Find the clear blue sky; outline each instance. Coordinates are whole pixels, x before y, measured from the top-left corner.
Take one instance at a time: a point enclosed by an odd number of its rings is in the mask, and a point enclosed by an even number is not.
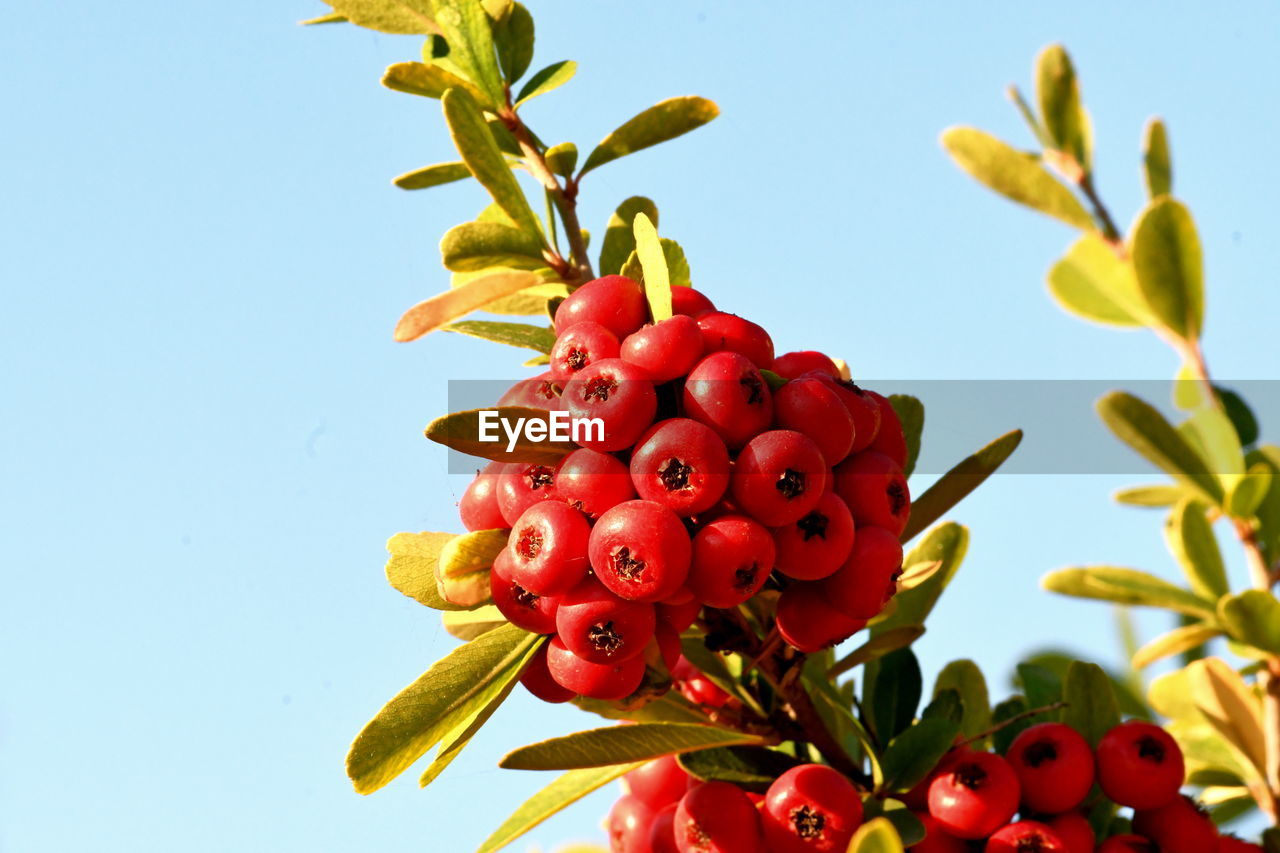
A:
[[[0,846],[12,851],[467,851],[546,778],[494,768],[502,751],[594,720],[516,698],[438,783],[420,792],[412,774],[367,799],[352,793],[341,766],[349,739],[383,702],[452,646],[434,614],[393,592],[382,579],[385,538],[399,530],[452,529],[461,480],[444,476],[445,454],[421,438],[421,426],[444,409],[445,377],[496,378],[510,372],[511,351],[456,337],[395,346],[389,333],[402,309],[446,285],[435,242],[484,204],[475,184],[407,194],[388,184],[396,173],[452,157],[436,103],[380,89],[383,66],[415,55],[418,42],[341,27],[301,30],[293,21],[323,11],[318,2],[98,3],[52,0],[9,7],[0,41],[0,172],[0,325],[0,533],[6,590],[0,599]],[[971,122],[1025,143],[1002,87],[1027,78],[1034,52],[1053,39],[1074,51],[1097,129],[1101,183],[1123,221],[1141,201],[1137,147],[1146,116],[1160,111],[1170,122],[1179,192],[1197,213],[1211,277],[1207,346],[1222,378],[1274,378],[1279,304],[1274,93],[1278,12],[1262,5],[1115,3],[792,4],[575,2],[530,0],[539,25],[538,64],[573,57],[580,76],[527,111],[543,137],[588,145],[645,105],[688,92],[716,98],[724,117],[693,136],[601,169],[584,184],[585,220],[596,233],[616,202],[637,192],[659,201],[663,230],[687,247],[697,283],[726,308],[769,323],[781,349],[815,347],[841,354],[869,379],[1079,378],[1156,379],[1173,375],[1174,359],[1149,336],[1092,329],[1059,313],[1044,293],[1043,274],[1071,234],[985,193],[953,169],[935,143],[943,126]],[[969,560],[918,648],[929,673],[956,655],[979,659],[1000,691],[1018,652],[1062,638],[1098,659],[1116,659],[1107,608],[1051,599],[1036,586],[1047,568],[1104,560],[1170,573],[1157,517],[1111,505],[1109,490],[1142,477],[1005,476],[953,513],[974,531]],[[595,837],[612,793],[591,799],[540,829],[529,843]]]

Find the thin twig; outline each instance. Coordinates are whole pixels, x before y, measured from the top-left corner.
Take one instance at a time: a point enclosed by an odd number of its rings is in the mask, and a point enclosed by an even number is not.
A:
[[[1123,245],[1123,235],[1115,223],[1108,209],[1098,193],[1094,184],[1091,174],[1085,172],[1078,182],[1081,191],[1092,207],[1095,215],[1102,225],[1104,236],[1110,241],[1118,246]]]
[[[985,731],[959,742],[956,746],[965,746],[982,740],[1016,722],[1041,714],[1061,709],[1067,707],[1069,703],[1062,700],[1049,705],[1021,712],[1005,720]]]

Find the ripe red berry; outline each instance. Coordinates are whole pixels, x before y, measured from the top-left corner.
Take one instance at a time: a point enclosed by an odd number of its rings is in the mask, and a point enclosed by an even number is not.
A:
[[[1098,781],[1104,793],[1116,803],[1136,809],[1156,809],[1176,799],[1184,780],[1185,770],[1182,752],[1172,737],[1159,726],[1137,720],[1132,720],[1114,727],[1104,735],[1097,747],[1096,758]]]
[[[1257,844],[1249,843],[1241,840],[1231,835],[1222,835],[1219,839],[1219,845],[1216,853],[1263,853],[1264,848]]]
[[[766,842],[771,853],[846,853],[851,838],[862,821],[863,807],[858,791],[848,779],[831,767],[817,764],[805,764],[786,771],[771,784],[766,795],[762,815]]]
[[[865,627],[865,620],[853,618],[837,610],[828,603],[817,584],[797,582],[784,589],[779,597],[776,612],[776,625],[783,639],[790,645],[804,653],[813,653],[827,647],[835,645]]]
[[[758,433],[768,428],[774,415],[771,392],[760,373],[747,357],[731,352],[717,352],[703,358],[690,372],[683,391],[683,405],[687,416],[705,424],[717,432],[731,450],[740,448]]]
[[[527,690],[538,699],[551,704],[561,704],[574,698],[577,694],[563,687],[552,678],[547,663],[547,645],[542,645],[521,675],[520,681]]]
[[[1032,812],[1043,814],[1060,814],[1080,806],[1094,784],[1094,758],[1089,743],[1077,732],[1065,724],[1049,722],[1032,726],[1020,733],[1009,747],[1007,758],[1019,778],[1023,805]]]
[[[926,812],[916,812],[915,815],[923,826],[925,833],[924,839],[911,847],[911,853],[968,853],[970,848],[968,843],[946,833],[939,822]]]
[[[757,436],[747,443],[738,456],[730,485],[733,501],[746,512],[767,526],[780,526],[795,522],[815,508],[822,496],[824,483],[829,473],[820,451],[812,440],[800,433],[788,430],[770,430]]]
[[[1155,842],[1161,853],[1203,853],[1216,851],[1218,843],[1218,832],[1210,818],[1189,797],[1179,796],[1170,802],[1158,808],[1147,810],[1135,810],[1133,821],[1133,831]]]
[[[851,514],[841,498],[832,493],[823,493],[813,510],[790,524],[774,528],[773,535],[777,550],[776,568],[785,575],[802,580],[817,580],[835,573],[847,560],[855,543],[855,528]]]
[[[1097,853],[1159,853],[1158,849],[1154,843],[1142,836],[1131,834],[1114,836],[1102,842],[1097,849]]]
[[[879,405],[873,397],[853,382],[839,378],[832,378],[821,372],[811,372],[809,375],[818,377],[829,382],[840,396],[853,419],[855,432],[851,453],[857,453],[868,448],[874,442],[879,431],[881,414]]]
[[[691,703],[712,708],[722,708],[731,701],[730,695],[712,681],[699,669],[682,657],[671,670],[673,681],[680,693]]]
[[[1068,853],[1094,853],[1096,840],[1095,834],[1087,818],[1078,812],[1072,811],[1052,817],[1047,822],[1050,827],[1063,842]]]
[[[642,654],[655,633],[656,616],[653,605],[621,599],[612,593],[593,577],[588,576],[561,597],[556,614],[556,630],[563,644],[578,657],[596,664],[615,663]]]
[[[896,536],[883,528],[872,526],[858,527],[847,560],[836,572],[821,582],[823,594],[834,608],[854,618],[869,619],[878,614],[896,591],[896,579],[901,573],[903,550]]]
[[[809,372],[817,371],[828,375],[834,378],[839,378],[839,369],[833,360],[825,354],[815,351],[794,351],[775,357],[773,367],[774,372],[786,379],[795,379]]]
[[[672,309],[674,314],[687,315],[695,318],[699,316],[716,310],[714,305],[708,297],[691,287],[681,287],[672,287]]]
[[[555,471],[555,493],[558,498],[592,518],[597,518],[610,508],[635,497],[635,493],[627,466],[610,454],[582,447],[566,455]]]
[[[595,322],[587,321],[577,323],[558,336],[549,356],[551,370],[555,378],[565,383],[586,367],[602,360],[619,357],[620,347],[618,338],[604,326]]]
[[[880,412],[880,425],[875,438],[869,448],[887,456],[899,466],[905,468],[908,451],[905,437],[899,417],[887,398],[873,391],[866,390],[865,394],[876,402]]]
[[[695,785],[683,797],[677,809],[674,821],[674,830],[678,850],[682,853],[763,853],[763,842],[759,815],[753,803],[741,789],[727,782],[713,781]]]
[[[498,476],[496,502],[507,527],[512,527],[528,508],[538,502],[555,498],[555,469],[547,465],[524,463],[511,463],[503,466]]]
[[[500,397],[496,404],[503,407],[522,407],[551,410],[560,409],[560,398],[563,385],[549,370],[537,376],[517,382]]]
[[[647,304],[641,286],[633,280],[619,275],[609,275],[583,284],[565,299],[556,309],[554,323],[557,334],[562,334],[578,323],[588,321],[599,323],[621,340],[642,326],[647,320]]]
[[[529,591],[516,582],[512,576],[512,558],[510,546],[503,550],[495,560],[490,573],[491,596],[495,605],[507,620],[518,627],[533,633],[550,634],[556,631],[556,613],[560,600],[554,596],[541,596]]]
[[[967,753],[948,767],[946,771],[935,775],[929,787],[929,811],[949,835],[967,839],[976,839],[988,836],[1009,821],[1017,809],[1020,796],[1018,779],[1007,761],[999,755],[975,751]]]
[[[687,585],[698,601],[715,608],[731,608],[743,603],[755,595],[763,586],[774,566],[775,548],[773,539],[766,527],[743,515],[726,515],[715,519],[698,530],[693,539],[693,554]]]
[[[670,624],[661,619],[657,619],[655,625],[655,639],[659,655],[668,672],[677,664],[682,655],[682,647],[680,635]],[[650,663],[657,663],[650,654],[650,649],[646,649],[646,661]]]
[[[737,352],[748,358],[759,369],[771,369],[774,359],[774,344],[767,332],[760,326],[737,315],[716,311],[700,315],[696,320],[701,332],[706,353],[725,351]]]
[[[630,447],[649,426],[656,412],[657,400],[653,384],[639,368],[617,358],[595,362],[577,373],[566,385],[561,399],[563,407],[575,419],[600,419],[603,423],[603,436],[587,424],[575,440],[583,446],[602,451],[616,451]]]
[[[640,685],[645,673],[645,662],[643,656],[636,656],[623,661],[607,664],[595,664],[578,657],[569,651],[558,636],[553,636],[547,646],[547,665],[553,679],[563,687],[577,694],[600,700],[611,701],[621,700],[635,691]]]
[[[988,840],[985,847],[986,853],[1069,853],[1069,849],[1060,837],[1048,825],[1035,821],[1023,820],[1000,828]]]
[[[641,498],[662,504],[682,516],[694,515],[708,510],[720,500],[729,485],[729,453],[722,439],[711,428],[700,422],[685,418],[675,418],[655,424],[637,443],[630,462],[630,474],[636,490]]]
[[[774,425],[778,428],[798,431],[809,437],[817,444],[829,466],[835,466],[849,454],[854,438],[854,426],[852,417],[831,384],[816,377],[803,377],[789,382],[774,392]]]
[[[845,501],[858,525],[871,524],[887,529],[896,536],[901,534],[905,528],[910,512],[911,503],[909,490],[901,468],[886,456],[874,451],[864,451],[849,458],[835,469],[835,490]]]
[[[691,626],[696,619],[703,604],[695,598],[690,597],[688,601],[683,601],[677,605],[667,601],[659,602],[655,605],[659,621],[667,623],[678,633],[682,633]]]
[[[652,853],[679,853],[675,838],[674,821],[678,805],[678,800],[657,811],[650,826],[649,842]]]
[[[636,500],[617,505],[602,515],[591,530],[589,548],[591,565],[600,581],[616,595],[633,601],[658,602],[668,597],[685,584],[691,559],[691,543],[683,523],[670,509],[651,501]]]
[[[610,853],[651,853],[651,847],[649,843],[649,830],[655,813],[652,807],[638,798],[628,795],[624,795],[615,802],[608,819],[608,831],[610,842]]]
[[[558,595],[567,591],[581,581],[588,569],[588,545],[591,532],[589,524],[583,515],[566,504],[555,501],[543,501],[528,508],[518,519],[511,532],[508,547],[511,558],[510,578],[526,590],[541,595]]]
[[[499,476],[505,465],[498,462],[491,462],[478,472],[467,487],[459,503],[459,514],[464,527],[469,531],[503,528],[509,526],[502,515],[497,499]]]
[[[624,777],[628,792],[656,810],[679,801],[687,791],[690,776],[680,767],[674,755],[667,755],[651,761],[628,773]]]
[[[622,359],[644,370],[648,376],[657,382],[667,382],[687,374],[702,356],[704,351],[703,337],[695,319],[683,314],[675,315],[657,323],[643,327],[626,338],[622,343],[620,353]]]

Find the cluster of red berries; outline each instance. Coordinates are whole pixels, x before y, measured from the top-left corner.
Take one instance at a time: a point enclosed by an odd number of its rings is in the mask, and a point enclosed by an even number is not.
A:
[[[899,540],[911,506],[904,470],[908,446],[889,400],[849,382],[832,359],[813,350],[774,356],[773,342],[762,326],[719,310],[694,288],[673,287],[673,316],[651,324],[643,287],[624,276],[609,276],[584,284],[558,306],[549,372],[515,385],[498,404],[566,411],[571,419],[597,419],[602,428],[577,437],[578,447],[555,465],[495,462],[479,473],[460,501],[460,516],[468,530],[510,529],[508,544],[491,569],[492,600],[510,622],[532,632],[554,635],[523,678],[528,689],[550,702],[577,695],[616,701],[635,692],[659,649],[670,670],[679,662],[679,634],[695,621],[702,607],[733,608],[758,594],[769,581],[780,592],[775,621],[782,638],[801,651],[815,651],[851,636],[887,604],[902,566]]]
[[[807,764],[794,767],[777,778],[763,795],[749,792],[725,781],[702,782],[685,774],[672,757],[663,757],[632,771],[623,778],[626,792],[615,804],[607,820],[611,853],[844,853],[863,818],[863,805],[858,791],[846,777],[826,765]]]
[[[1143,721],[1129,721],[1116,726],[1104,735],[1095,751],[1078,731],[1062,723],[1042,723],[1026,729],[1015,738],[1005,756],[961,747],[948,754],[929,778],[904,798],[926,827],[926,839],[910,848],[918,853],[965,853],[976,848],[993,853],[1261,853],[1262,848],[1219,833],[1216,827],[1191,799],[1180,794],[1185,774],[1183,756],[1175,740],[1160,727]],[[1131,830],[1098,840],[1083,808],[1096,783],[1110,801],[1133,810]]]

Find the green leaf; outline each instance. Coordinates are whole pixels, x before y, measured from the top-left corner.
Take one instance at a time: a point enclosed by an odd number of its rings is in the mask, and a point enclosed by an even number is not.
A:
[[[444,327],[443,330],[503,344],[532,350],[542,353],[549,353],[555,342],[555,334],[552,328],[526,324],[488,321],[461,321]]]
[[[1243,520],[1252,519],[1264,503],[1269,492],[1273,488],[1274,478],[1273,469],[1263,462],[1255,462],[1249,466],[1244,477],[1237,481],[1229,493],[1228,502],[1228,512],[1234,518]]]
[[[1064,709],[1063,722],[1078,732],[1095,748],[1104,734],[1120,722],[1120,715],[1110,676],[1100,667],[1094,664],[1074,661],[1067,670],[1063,685],[1063,697],[1068,706]]]
[[[431,0],[328,0],[336,15],[343,16],[352,23],[365,28],[392,34],[430,34],[440,31],[433,20]]]
[[[1219,619],[1233,639],[1257,649],[1280,656],[1280,604],[1270,592],[1259,590],[1248,590],[1239,594],[1223,598],[1218,604]]]
[[[1137,452],[1214,506],[1220,505],[1223,498],[1222,484],[1207,468],[1204,461],[1160,412],[1149,404],[1126,392],[1114,391],[1099,400],[1097,408],[1102,419],[1115,435]]]
[[[682,723],[637,723],[583,731],[525,746],[510,752],[501,759],[499,766],[509,769],[539,770],[596,767],[629,762],[649,760],[670,754],[723,746],[755,745],[761,742],[759,737],[714,726]]]
[[[458,611],[469,609],[450,602],[441,595],[438,587],[436,571],[441,551],[456,534],[434,532],[398,533],[389,540],[386,547],[391,556],[385,567],[386,576],[391,586],[403,594],[433,609],[445,611]]]
[[[484,93],[486,106],[497,108],[503,105],[505,100],[504,81],[498,65],[489,18],[479,0],[430,0],[434,8],[436,21],[449,48],[448,61],[455,66]]]
[[[734,746],[687,752],[678,756],[677,762],[690,775],[703,781],[726,781],[746,790],[763,793],[777,777],[801,762],[797,759],[778,750],[748,746]]]
[[[894,598],[897,607],[891,616],[871,626],[872,636],[879,636],[902,627],[923,625],[943,592],[958,570],[967,550],[969,538],[967,528],[949,521],[933,529],[904,557],[904,566],[910,568],[920,564],[939,563],[940,567],[926,579],[909,589],[900,591]]]
[[[947,688],[936,692],[932,699],[920,714],[920,719],[943,719],[952,721],[958,726],[962,722],[964,709],[962,700],[957,689]]]
[[[1164,507],[1173,506],[1185,497],[1185,491],[1177,485],[1170,485],[1160,484],[1156,485],[1133,487],[1119,490],[1113,496],[1117,502],[1134,506],[1153,507]]]
[[[623,124],[603,139],[587,158],[579,177],[602,165],[645,148],[676,138],[709,122],[718,116],[719,109],[714,102],[697,96],[684,96],[665,100],[645,110]]]
[[[620,708],[618,703],[591,699],[579,696],[571,700],[572,704],[585,711],[613,720],[627,720],[637,722],[658,722],[703,723],[707,722],[707,716],[691,704],[676,691],[670,691],[661,697],[636,708]]]
[[[543,638],[508,625],[489,632],[472,642],[455,649],[389,702],[357,736],[347,756],[347,772],[358,793],[368,794],[384,786],[424,755],[427,751],[478,709],[485,706],[516,680],[535,652]]]
[[[891,740],[882,757],[885,778],[884,789],[892,791],[907,791],[924,779],[934,768],[945,753],[949,751],[961,730],[959,724],[947,719],[932,718],[919,720]]]
[[[1273,563],[1280,560],[1280,447],[1273,445],[1264,445],[1249,453],[1247,457],[1251,472],[1258,466],[1263,466],[1270,471],[1270,483],[1265,495],[1255,508],[1254,515],[1258,521],[1258,537],[1269,561]]]
[[[1240,445],[1249,446],[1255,443],[1259,438],[1259,426],[1255,416],[1248,404],[1237,392],[1225,387],[1214,385],[1214,389],[1228,417],[1235,428]]]
[[[449,634],[464,641],[469,641],[500,626],[508,621],[494,605],[485,605],[474,610],[447,612],[442,615],[442,625]]]
[[[600,275],[620,274],[623,265],[635,249],[635,239],[633,225],[637,214],[644,214],[656,228],[659,222],[657,207],[649,198],[634,196],[623,201],[609,218],[601,248],[599,263]]]
[[[393,179],[393,184],[401,189],[414,190],[429,188],[462,180],[471,176],[469,168],[463,162],[453,162],[430,165],[398,176]]]
[[[1046,276],[1049,292],[1064,310],[1093,322],[1124,327],[1142,326],[1149,323],[1149,313],[1139,289],[1133,265],[1119,256],[1114,248],[1097,235],[1091,233],[1083,236],[1074,243],[1063,258],[1053,265]]]
[[[1172,193],[1172,166],[1166,127],[1161,119],[1153,118],[1147,124],[1144,132],[1143,151],[1144,175],[1148,194],[1151,199]]]
[[[493,23],[493,39],[502,73],[507,83],[514,84],[527,70],[534,54],[535,30],[533,17],[525,6],[515,1],[508,5],[501,16]]]
[[[961,732],[970,739],[991,727],[991,714],[987,686],[982,672],[972,660],[960,659],[948,663],[939,674],[935,683],[934,692],[935,696],[941,691],[952,689],[959,693],[964,711],[961,727]]]
[[[874,673],[868,672],[867,679],[873,680],[873,689],[871,699],[871,715],[872,729],[881,743],[887,743],[910,724],[915,717],[921,696],[922,684],[920,669],[916,657],[908,647],[890,653],[876,661]]]
[[[902,844],[909,848],[922,842],[926,834],[924,824],[906,805],[899,800],[888,798],[880,801],[869,800],[864,803],[864,821],[879,818],[888,820],[897,834]]]
[[[477,101],[483,97],[475,86],[436,64],[419,62],[399,62],[388,67],[381,80],[382,85],[392,90],[440,100],[446,91],[452,88],[466,89]]]
[[[1239,752],[1244,759],[1261,773],[1266,771],[1266,739],[1263,733],[1261,702],[1255,693],[1232,667],[1217,657],[1193,662],[1186,667],[1193,702],[1210,726]]]
[[[415,305],[400,318],[394,331],[394,340],[404,342],[414,340],[458,319],[527,288],[533,288],[543,283],[537,274],[529,271],[502,270],[469,281]]]
[[[308,26],[341,23],[349,21],[344,15],[332,13],[300,21],[299,24],[303,26]]]
[[[1000,726],[992,734],[993,749],[1000,755],[1006,754],[1013,742],[1020,733],[1035,723],[1024,715],[1030,709],[1026,699],[1021,696],[1014,696],[997,704],[992,711],[992,726]]]
[[[879,817],[861,825],[853,837],[848,848],[848,853],[903,853],[904,849],[900,838],[892,823],[886,817]]]
[[[1078,79],[1069,56],[1061,45],[1051,45],[1042,51],[1036,61],[1036,91],[1045,130],[1057,149],[1071,156],[1086,174],[1090,168],[1090,156],[1088,140],[1088,121],[1081,102]]]
[[[1224,562],[1217,542],[1203,506],[1198,502],[1183,500],[1176,505],[1167,519],[1164,532],[1167,546],[1181,566],[1192,590],[1201,597],[1208,599],[1216,599],[1226,594],[1229,590]]]
[[[486,436],[481,434],[481,413],[496,413],[496,418],[514,425],[520,418],[528,423],[539,422],[547,425],[548,431],[552,422],[550,411],[520,407],[496,407],[482,410],[467,410],[434,419],[425,431],[427,438],[463,453],[497,461],[554,464],[577,447],[570,441],[530,441],[523,429],[512,447],[508,450],[509,438],[501,428],[492,426],[493,418],[486,418],[490,425],[487,436],[499,435],[497,440],[485,440]]]
[[[445,117],[454,144],[473,174],[486,189],[497,204],[519,229],[531,235],[541,235],[540,225],[481,113],[480,107],[472,96],[462,89],[454,88],[446,92],[442,98]]]
[[[1153,575],[1133,569],[1104,567],[1069,568],[1052,572],[1043,578],[1042,587],[1049,591],[1075,597],[1109,601],[1119,604],[1162,608],[1200,618],[1215,619],[1214,603]]]
[[[576,73],[577,63],[571,60],[564,60],[552,64],[535,73],[526,83],[519,92],[515,105],[518,108],[533,98],[550,92],[572,79]]]
[[[833,679],[851,669],[877,659],[889,653],[909,646],[925,633],[925,627],[917,625],[904,625],[874,635],[863,644],[835,663],[827,672],[828,677]]]
[[[1088,230],[1094,229],[1094,223],[1089,214],[1068,188],[1053,177],[1034,156],[1018,151],[989,134],[973,128],[954,127],[944,131],[941,139],[942,145],[961,168],[989,188],[1006,197],[1077,228]]]
[[[522,804],[478,849],[476,853],[495,853],[557,813],[598,789],[639,767],[642,763],[624,763],[612,766],[574,770],[563,774]]]
[[[1204,310],[1203,265],[1200,241],[1190,213],[1184,205],[1167,196],[1162,196],[1149,204],[1139,217],[1132,233],[1131,251],[1139,286],[1154,316],[1168,329],[1188,341],[1197,340],[1202,329]]]
[[[1023,435],[1021,430],[1014,430],[996,439],[977,452],[963,460],[947,472],[913,502],[907,524],[901,537],[902,542],[908,542],[950,510],[981,484],[1004,463],[1019,445]]]
[[[1017,682],[1025,696],[1028,708],[1042,708],[1051,706],[1061,701],[1063,687],[1061,675],[1050,668],[1028,661],[1017,664]],[[1045,712],[1045,716],[1052,720],[1056,720],[1061,716],[1056,712]]]
[[[443,237],[440,246],[444,266],[451,271],[478,271],[493,267],[536,269],[546,266],[547,262],[542,254],[543,246],[541,238],[527,232],[503,224],[486,222],[468,222],[450,229]]]
[[[635,218],[633,227],[635,235],[636,247],[635,251],[643,270],[643,284],[651,318],[655,323],[670,318],[672,314],[672,298],[666,258],[655,227],[651,221],[642,213],[638,213]]]
[[[1148,642],[1133,654],[1130,664],[1136,669],[1142,669],[1162,659],[1194,649],[1222,634],[1219,628],[1200,623],[1196,623],[1174,629]]]
[[[578,158],[578,150],[575,144],[567,142],[553,146],[545,151],[544,157],[548,167],[554,174],[567,178],[571,176],[576,166]]]
[[[925,418],[924,406],[919,399],[909,395],[899,394],[892,394],[888,398],[901,423],[907,447],[907,458],[903,473],[908,477],[913,473],[919,455]]]

